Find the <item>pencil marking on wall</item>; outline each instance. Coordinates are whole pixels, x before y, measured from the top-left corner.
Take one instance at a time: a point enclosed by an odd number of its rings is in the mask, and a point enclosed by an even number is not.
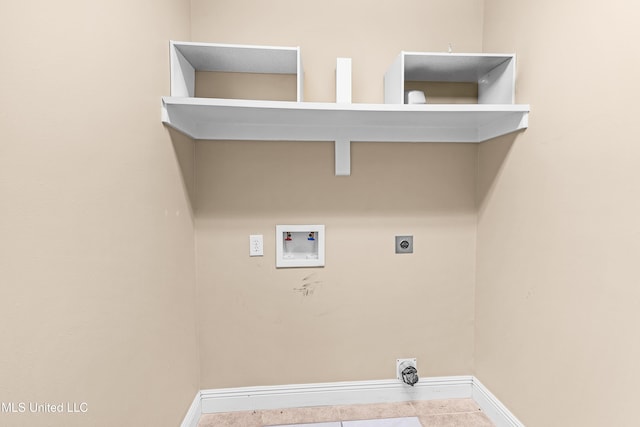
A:
[[[322,285],[322,281],[318,280],[314,280],[316,273],[313,273],[303,278],[301,286],[298,288],[293,288],[294,291],[301,293],[305,297],[313,295],[318,285]]]

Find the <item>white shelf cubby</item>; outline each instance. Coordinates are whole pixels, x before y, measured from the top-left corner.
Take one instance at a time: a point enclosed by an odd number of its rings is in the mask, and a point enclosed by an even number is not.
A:
[[[303,98],[303,73],[299,47],[284,47],[199,43],[170,41],[171,81],[171,97],[195,97],[195,71],[247,73],[282,74],[291,74],[296,75],[297,85],[296,101],[300,102]]]
[[[405,82],[409,81],[430,82],[473,83],[478,84],[478,104],[489,104],[498,105],[513,104],[515,99],[515,54],[467,54],[408,52],[403,51],[396,58],[385,74],[384,83],[384,95],[385,103],[402,104],[404,100]]]

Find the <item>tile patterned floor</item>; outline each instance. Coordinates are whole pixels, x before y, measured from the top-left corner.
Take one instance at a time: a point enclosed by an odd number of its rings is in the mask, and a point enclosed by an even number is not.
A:
[[[273,427],[423,427],[417,417],[402,417],[400,418],[394,418],[374,419],[350,421],[344,421],[298,424],[291,424],[272,426]]]
[[[494,427],[491,422],[472,399],[449,399],[443,400],[419,401],[362,405],[332,406],[250,411],[210,414],[206,414],[201,417],[198,427],[257,427],[313,423],[327,423],[339,421],[347,421],[407,417],[417,417],[423,427]]]
[[[341,427],[422,427],[422,426],[417,417],[403,417],[401,418],[371,419],[367,420],[345,421],[341,422]]]

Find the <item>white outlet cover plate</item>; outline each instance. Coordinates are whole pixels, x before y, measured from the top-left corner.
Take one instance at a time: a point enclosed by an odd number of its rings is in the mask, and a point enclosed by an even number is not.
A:
[[[263,235],[259,235],[250,235],[249,237],[250,247],[249,254],[251,257],[258,256],[264,256],[264,250]]]

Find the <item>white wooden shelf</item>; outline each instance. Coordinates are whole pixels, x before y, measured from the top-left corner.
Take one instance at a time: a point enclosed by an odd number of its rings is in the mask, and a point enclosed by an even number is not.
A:
[[[429,104],[413,105],[324,103],[203,98],[164,97],[164,122],[195,139],[208,140],[268,140],[331,141],[339,137],[347,137],[354,141],[424,142],[455,142],[478,143],[526,127],[528,105],[448,104]]]
[[[335,175],[350,175],[350,141],[477,143],[526,128],[528,124],[529,105],[513,105],[515,58],[511,55],[466,55],[401,53],[385,76],[385,104],[352,104],[343,100],[350,100],[351,94],[336,93],[337,103],[248,100],[193,97],[196,70],[219,70],[241,72],[278,72],[295,73],[298,77],[298,100],[302,99],[302,70],[298,48],[266,48],[250,46],[218,45],[171,42],[172,74],[172,96],[162,98],[162,119],[164,123],[197,140],[260,140],[335,141]],[[478,81],[479,93],[479,104],[404,104],[404,80],[427,79],[431,81]],[[350,61],[347,65],[344,61],[338,61],[340,87],[350,88],[350,76],[344,76],[344,70],[350,70]]]
[[[163,122],[195,139],[206,140],[283,140],[306,141],[336,141],[336,175],[349,175],[350,156],[349,141],[430,142],[456,142],[477,143],[527,127],[528,105],[496,105],[482,104],[464,105],[434,104],[412,105],[380,104],[350,104],[220,99],[202,98],[163,97]]]

